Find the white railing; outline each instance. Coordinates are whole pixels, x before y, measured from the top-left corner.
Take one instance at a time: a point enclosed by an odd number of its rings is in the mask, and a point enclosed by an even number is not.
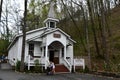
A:
[[[41,57],[39,60],[41,64],[45,64],[45,57]]]
[[[26,62],[28,66],[28,70],[30,70],[30,66],[35,66],[35,62],[34,64],[35,60],[39,60],[40,67],[41,66],[45,66],[44,61],[45,61],[44,57],[42,58],[37,58],[31,57],[29,54],[26,58]]]
[[[63,58],[62,61],[63,59],[63,64],[67,67],[70,72],[71,72],[72,68],[72,67],[71,63],[67,61],[68,60]]]
[[[34,62],[29,54],[26,59],[27,59],[28,69],[29,70],[30,70],[30,66],[33,66],[31,65],[35,63]]]
[[[67,58],[69,59],[65,59],[71,64],[72,64],[71,59],[72,58]]]
[[[47,69],[47,67],[50,63],[48,57],[45,62],[45,69]]]
[[[16,66],[16,65],[15,61],[9,59],[8,61],[12,66]]]

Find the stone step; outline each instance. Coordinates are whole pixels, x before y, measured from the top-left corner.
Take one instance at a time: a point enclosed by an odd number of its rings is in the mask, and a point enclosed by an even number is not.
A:
[[[1,63],[0,65],[0,69],[12,69],[12,66],[8,63]]]
[[[55,65],[55,72],[69,72],[69,71],[64,65],[60,64],[61,65]]]

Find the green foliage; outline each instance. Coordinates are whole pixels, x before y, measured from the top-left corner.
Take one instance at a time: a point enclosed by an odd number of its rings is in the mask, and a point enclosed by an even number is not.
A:
[[[46,2],[48,1],[43,1],[37,0],[39,1],[31,0],[29,4],[27,15],[27,24],[28,28],[27,26],[27,31],[39,28],[43,26],[43,22],[47,17],[48,12],[49,10],[49,6],[50,4]]]
[[[88,67],[86,65],[84,70],[81,68],[76,69],[76,72],[85,73],[89,73],[90,71]]]
[[[34,62],[35,66],[34,67],[34,72],[38,73],[42,72],[42,68],[39,63],[39,60],[37,58]]]
[[[120,43],[116,43],[114,46],[114,48],[120,51]]]
[[[7,50],[9,43],[9,41],[8,40],[0,39],[0,55],[5,54],[7,55]]]
[[[17,60],[15,68],[16,71],[20,71],[20,69],[21,61]]]
[[[104,70],[107,71],[111,71],[111,65],[108,65],[105,61],[104,64]]]
[[[29,71],[27,68],[27,66],[24,67],[25,72],[28,73],[41,73],[42,72],[42,68],[39,63],[39,60],[37,58],[34,62],[34,65],[36,66],[32,66]],[[20,71],[20,69],[21,61],[17,60],[15,68],[16,71]]]
[[[86,73],[90,72],[90,71],[88,67],[89,66],[85,66],[85,68],[83,72]]]

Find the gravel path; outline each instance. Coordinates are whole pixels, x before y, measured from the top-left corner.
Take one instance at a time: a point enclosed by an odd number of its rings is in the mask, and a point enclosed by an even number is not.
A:
[[[120,80],[120,78],[115,79],[110,77],[97,76],[88,74],[84,74],[74,73],[58,74],[53,75],[39,74],[28,74],[15,72],[11,70],[0,70],[0,80]]]

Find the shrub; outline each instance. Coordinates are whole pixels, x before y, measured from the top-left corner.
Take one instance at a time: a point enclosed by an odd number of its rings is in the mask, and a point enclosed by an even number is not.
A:
[[[104,63],[104,70],[107,71],[111,71],[111,66],[109,65],[105,62]]]
[[[16,71],[20,71],[20,69],[21,61],[17,60],[15,68]]]
[[[85,65],[85,70],[84,68],[83,72],[86,73],[90,72],[89,68],[86,66]]]
[[[39,60],[37,58],[34,62],[35,64],[34,68],[34,72],[39,73],[43,71],[40,69],[42,69],[39,63]]]
[[[89,69],[86,65],[84,70],[81,68],[76,69],[76,72],[85,73],[91,72],[90,71]]]

